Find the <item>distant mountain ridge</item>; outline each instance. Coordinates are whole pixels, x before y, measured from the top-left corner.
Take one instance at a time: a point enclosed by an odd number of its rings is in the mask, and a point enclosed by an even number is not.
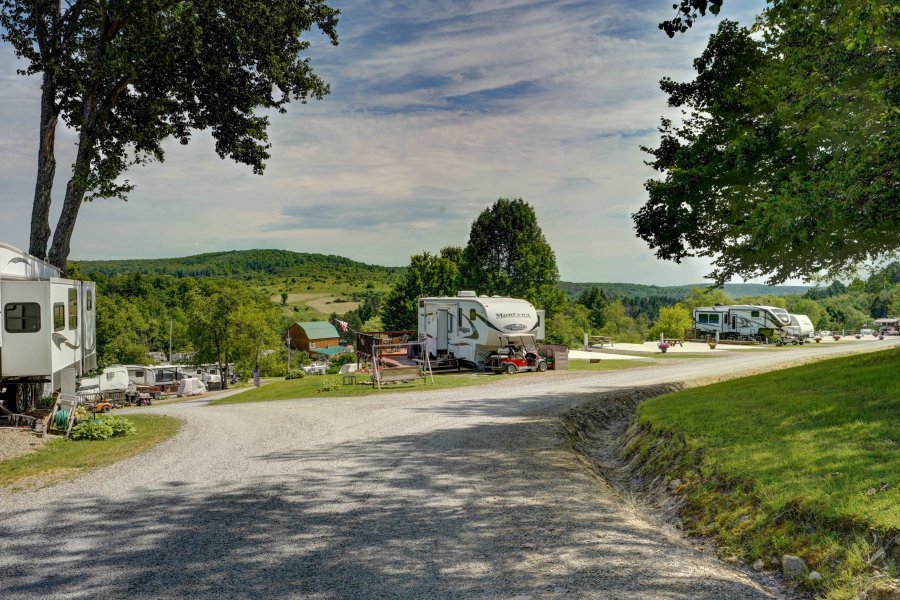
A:
[[[288,251],[259,249],[215,252],[175,258],[146,259],[96,260],[76,261],[84,272],[96,272],[109,276],[132,272],[159,275],[172,275],[178,277],[225,277],[247,279],[269,276],[316,276],[327,270],[340,274],[372,278],[383,281],[403,271],[406,267],[388,267],[363,263],[342,256]],[[681,300],[693,289],[708,287],[708,284],[693,284],[676,286],[660,286],[630,283],[603,282],[595,283],[561,282],[562,290],[573,296],[578,296],[586,289],[595,286],[621,297],[642,298],[663,297]],[[743,296],[803,294],[810,288],[803,286],[769,286],[761,284],[725,284],[725,292],[733,297]]]
[[[618,296],[635,298],[664,297],[680,300],[684,298],[692,289],[709,287],[709,284],[692,284],[676,286],[662,286],[628,283],[614,283],[610,282],[586,283],[561,282],[562,289],[571,296],[578,296],[585,290],[595,286]],[[810,288],[806,286],[771,286],[763,284],[745,283],[725,283],[724,288],[725,293],[732,297],[769,295],[782,296],[793,294],[805,294]]]
[[[224,277],[249,278],[268,275],[283,276],[300,276],[311,275],[322,269],[331,269],[342,272],[370,272],[383,275],[402,271],[403,267],[386,267],[358,262],[342,256],[296,252],[284,250],[236,250],[201,254],[176,258],[148,259],[98,260],[76,261],[82,270],[98,272],[108,276],[131,272],[146,274],[171,275],[179,277]]]

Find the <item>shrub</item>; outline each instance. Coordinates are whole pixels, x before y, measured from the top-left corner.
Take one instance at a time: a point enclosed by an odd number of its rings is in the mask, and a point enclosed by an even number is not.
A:
[[[109,426],[113,432],[113,437],[127,436],[136,433],[136,429],[133,423],[127,419],[117,416],[107,416],[102,419],[102,422]]]
[[[338,382],[337,378],[329,377],[323,378],[322,384],[318,391],[319,392],[328,392],[333,391],[339,389],[341,384]]]
[[[76,440],[104,440],[114,436],[113,428],[102,420],[91,419],[80,422],[71,430],[71,439]]]
[[[290,370],[285,377],[286,380],[297,379],[301,379],[305,376],[305,372],[301,370]]]

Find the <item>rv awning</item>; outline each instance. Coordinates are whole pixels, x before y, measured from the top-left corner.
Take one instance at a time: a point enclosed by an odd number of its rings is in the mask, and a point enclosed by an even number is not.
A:
[[[332,346],[330,347],[309,349],[310,354],[316,354],[324,356],[334,356],[341,353],[350,352],[352,349],[346,346]]]

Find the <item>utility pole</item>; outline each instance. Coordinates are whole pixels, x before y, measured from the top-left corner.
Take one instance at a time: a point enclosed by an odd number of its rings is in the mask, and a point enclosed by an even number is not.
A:
[[[171,364],[172,361],[172,348],[173,326],[173,321],[171,317],[170,317],[169,346],[169,348],[168,359]]]

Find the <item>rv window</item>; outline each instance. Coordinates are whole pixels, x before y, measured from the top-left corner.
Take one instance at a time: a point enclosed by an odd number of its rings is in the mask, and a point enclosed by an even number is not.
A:
[[[41,330],[41,311],[39,303],[7,303],[4,309],[4,316],[5,330],[10,333],[29,332],[36,332]]]
[[[760,316],[760,311],[751,311],[751,317],[752,317],[756,318]]]
[[[475,308],[471,308],[469,313],[469,317],[473,324],[475,323],[477,313]]]
[[[78,291],[75,289],[68,289],[69,319],[69,329],[72,330],[76,329],[78,324]]]
[[[137,378],[144,378],[145,375],[143,370],[136,370],[134,374],[134,377]]]
[[[89,311],[93,310],[93,291],[89,289],[86,294],[86,310]]]
[[[717,314],[710,314],[709,317],[709,323],[712,324],[718,324],[719,322],[719,315]]]
[[[710,316],[704,313],[700,313],[698,317],[698,322],[701,323],[708,323],[708,317]]]
[[[463,312],[461,307],[459,307],[457,313],[457,319],[460,325],[462,324],[463,316]]]
[[[107,372],[106,375],[106,380],[108,381],[112,381],[114,378],[114,373],[112,372]]]
[[[65,305],[62,303],[55,303],[53,307],[53,314],[54,332],[63,330],[65,327]]]
[[[316,342],[310,342],[309,346],[312,350],[312,348],[316,348]]]

